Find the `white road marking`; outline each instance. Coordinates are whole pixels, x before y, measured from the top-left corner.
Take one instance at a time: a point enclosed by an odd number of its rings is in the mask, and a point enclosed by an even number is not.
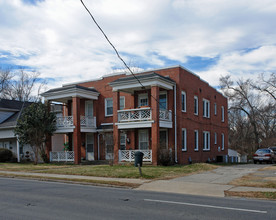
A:
[[[220,206],[216,206],[200,204],[189,203],[181,202],[168,201],[162,200],[156,200],[148,199],[144,199],[144,201],[153,202],[164,203],[175,204],[191,206],[204,207],[209,208],[222,209],[231,210],[240,211],[249,212],[260,213],[267,214],[267,211],[257,210],[244,209],[236,208],[226,207]]]

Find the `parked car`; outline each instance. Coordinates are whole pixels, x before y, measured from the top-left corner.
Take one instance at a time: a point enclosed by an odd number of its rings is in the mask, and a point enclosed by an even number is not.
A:
[[[274,151],[268,148],[263,148],[265,149],[258,149],[253,156],[253,160],[255,165],[258,161],[260,163],[264,162],[271,163],[276,162],[276,156],[274,152],[272,152]]]
[[[276,156],[276,146],[272,146],[268,148],[272,150],[273,150],[273,151]]]

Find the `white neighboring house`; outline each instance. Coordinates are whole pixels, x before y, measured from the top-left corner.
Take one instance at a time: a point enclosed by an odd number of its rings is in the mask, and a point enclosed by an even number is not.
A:
[[[234,162],[243,163],[247,163],[247,155],[242,155],[236,151],[231,149],[228,149],[228,152],[229,162]],[[232,160],[234,161],[231,161]]]
[[[20,145],[17,138],[14,133],[14,129],[16,126],[17,122],[21,115],[23,109],[33,103],[29,102],[25,102],[19,101],[14,100],[0,99],[0,148],[6,148],[12,151],[18,162],[22,159],[28,159],[28,158],[32,160],[33,156],[33,152],[31,147],[28,145],[23,145],[25,146]]]

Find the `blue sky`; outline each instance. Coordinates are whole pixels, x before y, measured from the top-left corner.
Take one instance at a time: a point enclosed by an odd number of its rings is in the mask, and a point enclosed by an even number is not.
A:
[[[275,26],[276,14],[276,0],[270,0],[170,0],[103,0],[99,1],[84,0],[84,2],[94,15],[96,19],[125,60],[134,70],[140,71],[177,65],[181,65],[197,74],[216,88],[220,76],[228,74],[237,79],[243,77],[256,79],[259,74],[265,72],[276,72],[276,30]],[[110,46],[93,23],[81,4],[79,0],[0,0],[0,66],[5,67],[12,66],[17,67],[22,66],[28,69],[35,69],[41,73],[41,77],[49,80],[48,88],[56,87],[68,83],[85,80],[94,79],[104,75],[123,70],[123,66]]]

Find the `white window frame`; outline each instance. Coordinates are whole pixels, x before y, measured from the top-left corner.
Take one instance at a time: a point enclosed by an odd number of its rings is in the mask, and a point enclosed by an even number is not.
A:
[[[199,110],[198,105],[198,96],[194,96],[194,115],[198,115],[198,108]]]
[[[182,147],[182,151],[187,151],[187,129],[186,128],[182,128],[182,139],[181,143]]]
[[[93,117],[93,101],[89,100],[87,101],[85,101],[85,116],[89,116]],[[91,108],[89,112],[89,105],[92,105],[92,110]]]
[[[125,96],[120,96],[120,110],[123,110],[125,107]]]
[[[166,95],[166,108],[160,108],[160,104],[159,107],[159,109],[168,109],[168,103],[167,92],[165,91],[161,91],[159,94],[159,101],[160,99],[160,95]]]
[[[203,117],[208,118],[210,118],[210,101],[206,99],[203,99]]]
[[[113,98],[105,98],[105,115],[106,117],[111,116],[113,116],[113,111],[112,112],[112,114],[107,114],[107,107],[108,109],[107,103],[108,101],[112,101],[112,110],[113,110]]]
[[[215,131],[214,136],[214,143],[216,146],[217,142],[217,133]]]
[[[149,105],[149,102],[148,93],[140,93],[142,94],[138,94],[138,107],[145,106],[141,104],[141,99],[147,99],[147,105]]]
[[[186,104],[187,102],[186,93],[187,92],[183,91],[181,93],[181,108],[182,112],[186,112]],[[183,95],[184,97],[184,105],[183,102]]]
[[[217,105],[218,104],[214,103],[214,115],[217,115]]]
[[[194,130],[194,140],[195,144],[194,142],[195,146],[194,150],[197,151],[199,150],[199,134],[198,130]]]
[[[224,118],[224,106],[221,107],[221,113],[222,121],[223,123],[225,119]]]
[[[113,98],[105,98],[105,115],[106,117],[113,116]],[[121,110],[125,108],[125,98],[124,96],[120,96],[120,108],[119,106],[120,110]],[[112,114],[107,114],[107,103],[108,101],[112,101]]]
[[[203,151],[210,151],[210,132],[208,131],[203,131]]]
[[[142,150],[147,150],[145,149],[141,149],[141,141],[142,143],[140,136],[143,132],[144,133],[147,135],[146,138],[148,140],[142,142],[148,143],[147,144],[148,149],[147,147],[148,150],[149,148],[149,131],[146,129],[140,129],[138,133],[139,134],[138,141],[139,139],[139,143],[138,146],[139,144],[139,149]]]
[[[221,150],[224,150],[224,145],[225,139],[224,141],[225,137],[224,139],[224,133],[222,133],[221,136]]]
[[[124,148],[126,149],[126,142],[127,134],[123,133],[120,133],[120,148],[121,150],[121,146],[125,146]],[[122,143],[122,139],[123,137],[123,141]]]

